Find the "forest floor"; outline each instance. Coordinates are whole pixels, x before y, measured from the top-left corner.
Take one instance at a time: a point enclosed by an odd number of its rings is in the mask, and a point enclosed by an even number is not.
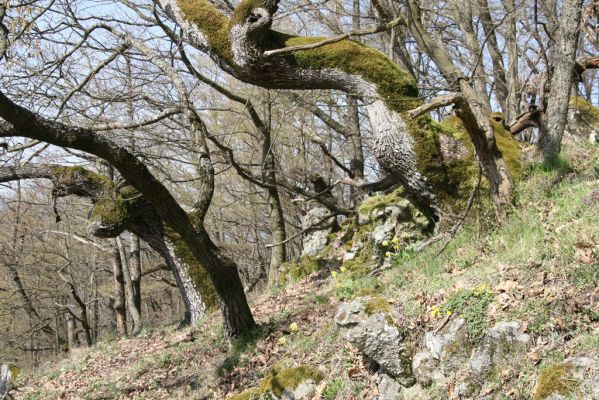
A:
[[[453,292],[485,286],[492,294],[492,299],[481,315],[473,316],[482,330],[498,321],[522,320],[532,345],[482,389],[495,398],[531,399],[539,371],[576,354],[599,354],[599,148],[583,146],[570,149],[561,164],[551,169],[529,167],[518,187],[517,204],[507,222],[492,226],[474,215],[440,255],[441,241],[420,253],[398,256],[394,267],[375,278],[364,278],[365,287],[376,287],[376,295],[387,300],[396,323],[410,331],[410,340],[415,348],[422,347],[422,337],[437,326],[440,318],[434,311],[436,307],[442,308]],[[340,302],[360,292],[360,287],[353,287],[349,296],[343,271],[323,270],[303,280],[276,291],[254,296],[251,301],[254,314],[261,327],[252,335],[239,339],[230,348],[224,340],[219,313],[210,314],[197,326],[179,330],[172,326],[147,330],[137,338],[107,341],[91,349],[76,350],[68,359],[21,378],[13,395],[18,399],[225,399],[230,395],[259,384],[272,368],[307,364],[322,370],[324,377],[317,390],[319,399],[372,399],[378,394],[375,376],[356,348],[341,339],[334,321],[334,314]],[[446,390],[429,391],[429,398],[448,399]]]

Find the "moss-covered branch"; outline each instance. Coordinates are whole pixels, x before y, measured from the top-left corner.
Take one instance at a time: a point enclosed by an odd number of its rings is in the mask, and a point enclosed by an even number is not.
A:
[[[126,229],[139,235],[164,257],[174,273],[185,276],[176,276],[179,285],[185,284],[186,276],[189,276],[205,305],[213,309],[217,304],[214,288],[206,270],[193,256],[189,248],[176,232],[171,229],[164,230],[157,213],[149,202],[135,189],[129,185],[117,185],[105,175],[77,166],[45,165],[31,165],[22,167],[0,167],[0,183],[23,179],[49,179],[54,185],[53,193],[57,198],[72,195],[88,198],[93,204],[89,217],[89,229],[94,236],[106,238],[119,236]],[[194,296],[188,292],[181,294],[185,297]],[[178,263],[183,265],[173,265]]]
[[[411,119],[407,112],[421,105],[415,80],[384,54],[363,44],[348,39],[294,36],[272,30],[271,25],[277,6],[277,0],[243,0],[228,20],[208,0],[176,0],[180,12],[169,14],[182,16],[177,21],[180,25],[190,23],[201,31],[210,48],[208,53],[225,69],[243,81],[265,87],[279,89],[334,89],[361,96],[365,101],[373,127],[374,139],[373,151],[382,167],[406,186],[434,215],[439,213],[437,198],[446,196],[448,192],[456,193],[457,187],[447,191],[448,175],[455,175],[451,164],[445,159],[441,147],[445,133],[427,116]],[[460,173],[468,172],[461,167]],[[165,0],[161,3],[173,3]]]

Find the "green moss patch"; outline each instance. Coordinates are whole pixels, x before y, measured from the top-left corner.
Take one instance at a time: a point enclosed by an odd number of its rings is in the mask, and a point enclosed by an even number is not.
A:
[[[390,205],[397,204],[401,202],[406,202],[405,195],[405,190],[403,188],[399,188],[388,194],[370,197],[365,200],[360,204],[359,209],[359,214],[369,215],[375,210],[383,208]]]
[[[379,296],[373,296],[364,306],[365,310],[368,315],[371,315],[377,313],[386,313],[390,311],[389,305],[386,299]]]
[[[285,390],[294,390],[303,382],[307,380],[312,380],[317,384],[321,382],[323,378],[322,373],[315,368],[307,365],[299,365],[301,366],[285,369],[273,368],[257,388],[251,388],[239,394],[232,396],[230,400],[256,400],[261,398],[261,396],[270,393],[279,398]]]
[[[219,56],[226,60],[230,61],[232,57],[231,47],[229,37],[229,20],[221,13],[217,10],[213,4],[206,0],[177,0],[177,4],[185,16],[199,29],[204,33],[212,50],[216,52]]]
[[[572,366],[567,364],[557,364],[544,368],[539,375],[533,399],[536,400],[544,400],[555,394],[566,396],[574,394],[579,385],[578,381],[572,377]]]
[[[68,187],[73,190],[76,191],[77,186],[81,186],[81,188],[85,188],[90,192],[100,193],[112,189],[114,185],[112,181],[107,176],[90,171],[82,167],[74,166],[75,167],[60,166],[51,167],[51,171],[55,177],[55,183],[59,186]],[[74,194],[78,194],[75,191]]]
[[[188,272],[197,290],[205,304],[207,310],[214,311],[218,306],[218,299],[208,273],[202,265],[197,260],[183,239],[173,230],[168,227],[165,231],[165,235],[175,246],[175,254],[184,262],[188,269]]]
[[[297,260],[284,263],[281,268],[281,272],[279,276],[279,283],[284,284],[290,281],[298,281],[323,268],[327,265],[327,261],[324,259],[317,256],[303,256]]]

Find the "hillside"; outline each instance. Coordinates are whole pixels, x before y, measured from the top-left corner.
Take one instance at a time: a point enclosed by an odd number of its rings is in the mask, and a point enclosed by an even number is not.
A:
[[[487,207],[474,206],[462,230],[446,245],[447,237],[419,252],[401,244],[404,238],[385,239],[369,250],[372,254],[347,257],[356,241],[344,225],[319,255],[305,258],[289,266],[288,281],[283,288],[251,297],[252,310],[261,326],[252,336],[236,340],[231,347],[224,341],[219,313],[210,314],[197,326],[179,330],[172,325],[151,329],[136,338],[103,342],[94,348],[74,351],[68,359],[38,371],[22,374],[12,395],[16,399],[255,399],[295,389],[309,379],[309,398],[328,400],[339,399],[435,399],[460,398],[511,399],[599,399],[599,150],[596,146],[566,147],[562,161],[552,169],[527,167],[518,186],[517,205],[503,224],[491,224]],[[388,375],[378,371],[377,364],[385,365],[387,355],[362,356],[372,343],[352,344],[347,339],[362,322],[372,327],[379,323],[397,345],[413,365],[404,367],[409,388],[401,388]],[[344,326],[337,312],[343,303],[353,305],[363,320]],[[369,263],[378,256],[384,261],[373,268]]]

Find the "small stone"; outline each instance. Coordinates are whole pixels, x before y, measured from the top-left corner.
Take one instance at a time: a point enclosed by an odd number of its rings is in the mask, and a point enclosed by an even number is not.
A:
[[[457,384],[453,389],[453,394],[456,398],[461,399],[467,399],[472,397],[476,391],[477,387],[474,383],[467,379]]]
[[[425,345],[435,359],[440,360],[442,359],[447,350],[456,347],[462,347],[467,344],[466,321],[462,318],[457,318],[450,321],[439,333],[429,332],[425,333]]]
[[[390,320],[389,316],[382,313],[378,313],[368,316],[362,303],[358,301],[341,304],[334,319],[340,328],[342,337],[354,345],[368,357],[373,360],[387,373],[392,376],[402,385],[408,387],[414,384],[415,380],[412,371],[412,365],[410,357],[410,353],[403,343],[404,337],[398,328]]]
[[[316,385],[314,381],[309,379],[302,382],[292,391],[288,389],[284,390],[280,398],[282,400],[307,400],[312,398],[316,391]]]
[[[414,375],[417,381],[421,386],[426,387],[430,386],[436,379],[442,378],[442,374],[438,369],[439,365],[439,361],[433,357],[431,353],[427,351],[423,351],[414,355],[413,360],[412,367]]]
[[[397,400],[403,387],[391,377],[384,373],[380,373],[380,380],[378,384],[378,388],[379,394],[376,400]]]

